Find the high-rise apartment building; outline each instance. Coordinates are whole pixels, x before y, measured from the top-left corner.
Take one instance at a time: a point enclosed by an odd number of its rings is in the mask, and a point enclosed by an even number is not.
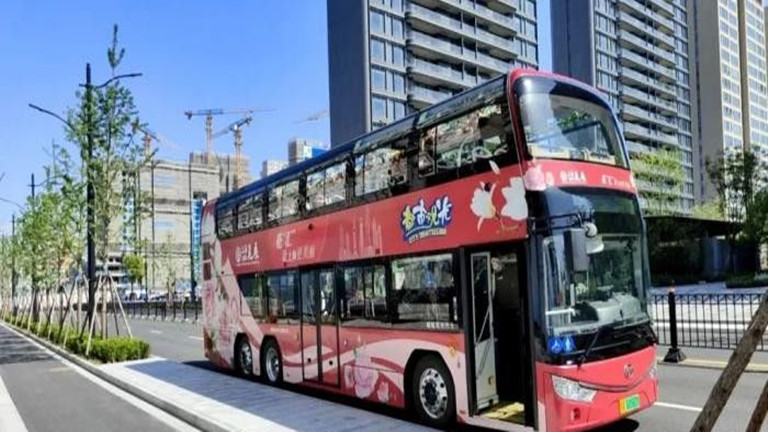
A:
[[[312,140],[300,138],[292,138],[288,143],[288,163],[290,167],[306,160],[319,155],[328,150],[328,145],[316,140]]]
[[[264,160],[262,163],[261,178],[263,178],[276,173],[288,167],[288,162],[280,160]]]
[[[699,151],[693,146],[695,129],[691,106],[690,30],[688,26],[689,7],[684,0],[551,0],[552,22],[553,68],[556,72],[576,78],[602,90],[618,112],[631,156],[663,149],[675,150],[672,154],[679,154],[683,177],[682,187],[673,211],[687,213],[693,206],[696,198],[694,185],[698,176],[699,165],[695,163]],[[637,182],[641,192],[658,189],[659,185]]]
[[[189,158],[190,163],[201,165],[207,165],[215,167],[219,170],[220,187],[220,193],[223,194],[234,190],[238,183],[235,178],[237,174],[237,164],[235,155],[225,154],[213,154],[209,163],[206,162],[207,158],[205,153],[197,152],[191,152]],[[243,178],[239,180],[239,185],[243,186],[253,181],[250,172],[250,158],[241,155],[240,168],[243,174]]]
[[[428,106],[516,67],[538,68],[537,1],[531,0],[327,0],[330,88],[331,136],[333,145],[338,145],[404,116],[411,112]]]
[[[766,71],[765,13],[760,0],[715,0],[703,1],[689,0],[693,9],[692,21],[696,24],[696,56],[698,72],[698,88],[696,93],[700,106],[699,112],[701,133],[702,165],[708,159],[713,160],[722,153],[750,149],[768,161],[768,93]],[[717,196],[714,187],[707,181],[701,181],[701,192],[704,199],[711,199]]]

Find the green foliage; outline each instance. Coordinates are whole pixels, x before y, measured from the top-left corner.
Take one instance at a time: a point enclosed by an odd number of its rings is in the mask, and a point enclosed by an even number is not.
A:
[[[126,270],[127,274],[129,278],[132,282],[137,282],[141,283],[145,277],[145,264],[144,259],[141,255],[133,254],[126,254],[123,259],[123,264]]]
[[[694,218],[708,220],[714,220],[721,221],[725,220],[722,210],[723,206],[719,199],[711,200],[705,203],[697,205],[692,208],[691,214]]]
[[[104,363],[118,362],[142,359],[148,358],[150,352],[150,346],[147,342],[137,339],[131,339],[122,337],[102,339],[94,335],[91,342],[91,347],[88,358]],[[62,347],[76,355],[84,356],[87,345],[87,335],[79,335],[77,330],[65,325],[61,327],[54,323],[42,323],[38,326],[34,321],[31,325],[32,332],[37,336],[58,345],[63,345],[66,338],[66,344]],[[12,325],[25,330],[27,322],[20,316],[14,317],[6,317],[5,320]]]
[[[662,215],[679,213],[679,207],[678,198],[682,191],[684,179],[684,173],[681,161],[681,155],[679,151],[666,149],[648,153],[637,153],[632,155],[632,168],[637,179],[641,185],[640,192],[645,204],[645,209],[649,214]]]

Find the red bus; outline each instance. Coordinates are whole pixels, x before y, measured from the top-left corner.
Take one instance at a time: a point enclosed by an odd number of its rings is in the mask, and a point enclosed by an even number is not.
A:
[[[578,431],[609,423],[650,406],[657,400],[656,339],[645,307],[649,282],[644,222],[618,121],[607,100],[594,89],[571,79],[529,70],[516,70],[316,157],[209,202],[203,211],[203,297],[205,354],[212,362],[273,384],[284,382],[413,410],[423,422],[437,427],[456,422],[504,430]]]

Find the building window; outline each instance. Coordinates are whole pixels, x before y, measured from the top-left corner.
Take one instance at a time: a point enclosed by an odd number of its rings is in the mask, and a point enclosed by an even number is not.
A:
[[[405,104],[402,102],[395,102],[394,105],[394,116],[395,120],[405,117]]]
[[[451,254],[438,255],[394,260],[391,264],[393,283],[393,305],[397,306],[391,313],[394,326],[444,329],[459,328],[456,293],[453,272],[453,262]]]
[[[384,52],[385,48],[384,42],[376,39],[371,39],[371,57],[374,61],[385,62],[385,56]]]
[[[372,87],[374,90],[383,91],[386,89],[385,80],[385,73],[382,69],[373,68],[371,71]]]
[[[375,11],[370,11],[370,27],[371,31],[381,34],[385,34],[384,21],[384,17],[382,13]]]
[[[403,66],[404,64],[404,51],[402,47],[395,46],[392,50],[393,56],[392,63],[397,66]]]
[[[386,107],[386,103],[385,99],[377,97],[372,97],[372,118],[374,122],[386,122],[387,120]]]
[[[404,37],[403,28],[403,22],[398,19],[394,18],[392,21],[392,34],[391,34],[394,38],[401,39]]]
[[[405,79],[403,75],[398,74],[394,74],[393,86],[392,90],[396,93],[404,93],[405,91]],[[397,114],[395,117],[398,118]]]
[[[386,289],[386,270],[384,266],[371,266],[348,268],[344,269],[344,292],[340,295],[342,300],[341,319],[345,325],[376,325],[388,320]]]

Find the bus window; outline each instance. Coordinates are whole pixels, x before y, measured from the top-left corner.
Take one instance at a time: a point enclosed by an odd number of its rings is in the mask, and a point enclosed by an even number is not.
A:
[[[324,206],[340,202],[345,201],[346,167],[346,163],[343,162],[314,173],[307,175],[307,209],[312,210],[320,208]]]
[[[391,265],[393,278],[393,300],[397,307],[393,317],[394,324],[398,327],[412,327],[436,329],[458,329],[457,312],[455,308],[456,289],[453,276],[453,261],[451,253],[441,255],[407,258],[393,261]]]
[[[234,232],[234,208],[230,208],[219,211],[217,215],[217,230],[219,237],[227,237],[231,236]]]
[[[461,116],[439,124],[427,130],[423,135],[420,142],[419,171],[422,176],[453,170],[463,166],[473,164],[479,160],[490,159],[506,154],[509,150],[507,137],[511,131],[511,127],[508,114],[500,102],[477,109]]]
[[[262,318],[264,315],[264,305],[263,292],[261,284],[262,278],[255,275],[249,275],[238,278],[238,283],[243,296],[243,301],[241,305],[241,315],[247,315],[247,310],[250,310],[251,315],[255,318]]]
[[[262,223],[262,216],[261,195],[256,195],[246,199],[238,205],[237,218],[237,231],[248,231],[259,227]]]
[[[385,266],[367,266],[363,267],[348,268],[344,269],[344,284],[342,298],[342,311],[341,316],[346,325],[380,325],[388,320],[386,296]]]
[[[266,279],[269,305],[269,318],[270,322],[285,322],[290,319],[298,319],[298,295],[296,287],[294,271],[268,275]]]
[[[280,210],[279,201],[280,195],[282,191],[282,187],[277,186],[269,189],[268,215],[268,221],[271,222],[276,220],[280,218]]]
[[[325,171],[315,172],[307,176],[306,188],[307,200],[306,202],[307,210],[313,210],[322,207],[325,203]]]
[[[273,187],[269,192],[269,197],[268,220],[271,222],[283,217],[293,216],[298,213],[299,203],[299,181],[295,180],[284,184]]]
[[[320,308],[320,318],[322,323],[327,324],[336,324],[336,308],[335,285],[335,275],[333,270],[319,270]]]
[[[406,158],[402,149],[397,149],[390,146],[384,146],[370,151],[356,157],[355,162],[355,195],[360,196],[392,187],[405,182],[407,178],[407,163]]]

